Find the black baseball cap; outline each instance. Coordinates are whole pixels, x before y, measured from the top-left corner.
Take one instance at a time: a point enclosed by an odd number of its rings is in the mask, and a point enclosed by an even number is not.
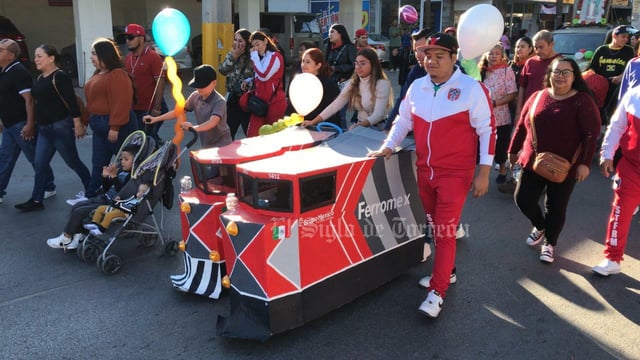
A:
[[[212,66],[207,64],[203,64],[193,69],[194,76],[192,80],[187,84],[191,87],[196,88],[204,88],[208,86],[211,82],[217,79],[217,74],[215,70]]]
[[[419,46],[418,49],[441,49],[449,52],[453,54],[457,52],[459,46],[456,38],[447,34],[441,33],[435,33],[427,38],[426,44]]]

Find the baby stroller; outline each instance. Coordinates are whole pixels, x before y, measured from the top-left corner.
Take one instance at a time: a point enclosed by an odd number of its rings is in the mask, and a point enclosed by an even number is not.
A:
[[[137,234],[142,245],[149,246],[154,244],[156,235],[160,231],[143,231],[138,229],[152,226],[154,230],[158,227],[153,217],[153,226],[144,223],[145,218],[152,212],[148,211],[141,211],[137,218],[142,220],[127,227],[131,216],[114,223],[110,230],[100,237],[87,235],[80,244],[77,251],[79,257],[87,262],[96,262],[100,257],[105,258],[107,246],[113,240],[105,241],[104,238],[117,237],[121,232]],[[154,152],[155,144],[153,138],[149,137],[142,131],[138,130],[129,135],[120,148],[115,158],[120,158],[122,151],[130,145],[138,145],[138,150],[134,157],[131,172],[131,178],[120,191],[118,195],[124,199],[123,195],[131,192],[130,188],[142,182],[153,184],[154,176],[158,175],[159,182],[166,183],[163,178],[165,173],[158,171],[148,175],[151,172],[141,169],[147,169],[152,166],[151,162],[160,152]],[[111,205],[116,206],[128,214],[138,213],[139,208],[149,207],[147,200],[156,193],[162,195],[163,191],[152,190],[142,200],[140,206],[128,210],[125,205],[114,201]],[[97,267],[108,273],[116,272],[120,266],[119,258],[111,258],[104,268],[102,258]],[[167,154],[170,147],[166,146],[162,154]],[[124,226],[118,226],[120,222]],[[157,203],[157,198],[153,203]]]
[[[154,215],[154,209],[158,202],[163,202],[164,208],[172,209],[174,194],[172,181],[175,177],[179,158],[182,153],[178,153],[178,147],[171,142],[167,142],[141,162],[132,172],[131,178],[118,194],[122,200],[136,192],[140,184],[145,183],[151,186],[135,207],[127,206],[127,202],[114,201],[111,206],[119,209],[127,215],[119,221],[114,221],[102,235],[98,236],[89,235],[81,246],[85,261],[95,261],[98,268],[106,274],[113,274],[120,270],[122,262],[121,258],[110,251],[117,239],[121,237],[136,236],[143,247],[157,246],[164,254],[173,255],[177,254],[178,243],[164,238],[161,231],[162,227],[163,209],[161,213],[162,218],[159,225]],[[194,139],[187,144],[184,151],[193,145],[197,139],[197,135],[194,135]],[[153,139],[148,137],[148,141],[150,144]]]

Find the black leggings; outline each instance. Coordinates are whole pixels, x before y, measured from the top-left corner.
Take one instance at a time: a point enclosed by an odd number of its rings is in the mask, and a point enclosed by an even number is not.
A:
[[[511,137],[512,128],[511,124],[496,126],[496,136],[495,155],[494,160],[496,164],[504,164],[507,159],[507,153]]]
[[[576,182],[574,177],[568,178],[562,183],[553,183],[541,177],[528,169],[523,169],[522,173],[514,194],[514,199],[517,206],[520,210],[531,222],[536,228],[545,230],[546,242],[551,245],[556,246],[558,237],[564,226],[568,204],[571,195]],[[545,190],[546,187],[546,193],[544,205],[545,208],[544,215],[538,203],[540,198]]]

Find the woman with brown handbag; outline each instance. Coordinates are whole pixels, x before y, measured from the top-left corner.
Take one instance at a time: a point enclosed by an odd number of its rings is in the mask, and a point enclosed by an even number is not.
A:
[[[576,183],[584,180],[590,173],[589,167],[596,148],[600,127],[600,116],[592,95],[581,75],[580,69],[574,60],[560,57],[554,60],[547,70],[544,80],[544,88],[530,97],[525,104],[511,141],[508,153],[511,164],[519,163],[523,168],[514,196],[517,207],[531,222],[534,227],[526,240],[527,245],[534,246],[542,242],[540,258],[542,262],[550,263],[554,262],[554,249],[565,221],[566,211],[571,194]],[[561,182],[556,182],[539,175],[543,172],[537,169],[536,157],[544,153],[562,157],[567,161],[572,160],[566,178]],[[543,212],[537,202],[545,192],[545,208]]]

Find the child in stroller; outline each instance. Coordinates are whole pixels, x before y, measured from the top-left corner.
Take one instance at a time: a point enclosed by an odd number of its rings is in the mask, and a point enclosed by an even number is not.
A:
[[[150,154],[156,144],[152,139],[148,139],[143,131],[136,131],[127,137],[116,157],[120,165],[112,164],[105,168],[109,171],[103,170],[103,193],[93,198],[81,201],[73,205],[68,219],[63,232],[59,236],[47,240],[47,245],[52,248],[69,250],[77,249],[80,243],[84,239],[86,235],[83,231],[83,219],[99,206],[109,204],[112,200],[130,179],[132,171]]]
[[[136,194],[126,199],[122,199],[118,196],[115,198],[112,205],[100,205],[95,211],[92,220],[92,222],[84,225],[85,229],[89,230],[91,235],[98,236],[102,235],[105,230],[108,229],[114,219],[119,218],[126,218],[128,214],[135,212],[138,205],[149,192],[151,188],[149,183],[141,183]]]
[[[132,173],[131,178],[118,194],[118,198],[127,200],[113,201],[110,206],[112,210],[103,215],[108,206],[103,206],[93,218],[94,223],[101,221],[102,229],[93,223],[86,226],[91,231],[89,236],[82,242],[78,249],[79,257],[88,262],[95,261],[99,269],[108,274],[113,274],[119,270],[122,262],[119,256],[110,250],[119,238],[127,236],[136,235],[142,246],[148,247],[154,245],[158,247],[163,246],[169,254],[171,249],[177,248],[177,242],[165,242],[161,232],[161,228],[153,214],[155,206],[162,199],[164,206],[169,209],[173,192],[172,180],[175,176],[176,156],[176,145],[167,141],[163,146],[144,160]],[[108,218],[112,213],[119,214],[122,221],[112,223]]]

